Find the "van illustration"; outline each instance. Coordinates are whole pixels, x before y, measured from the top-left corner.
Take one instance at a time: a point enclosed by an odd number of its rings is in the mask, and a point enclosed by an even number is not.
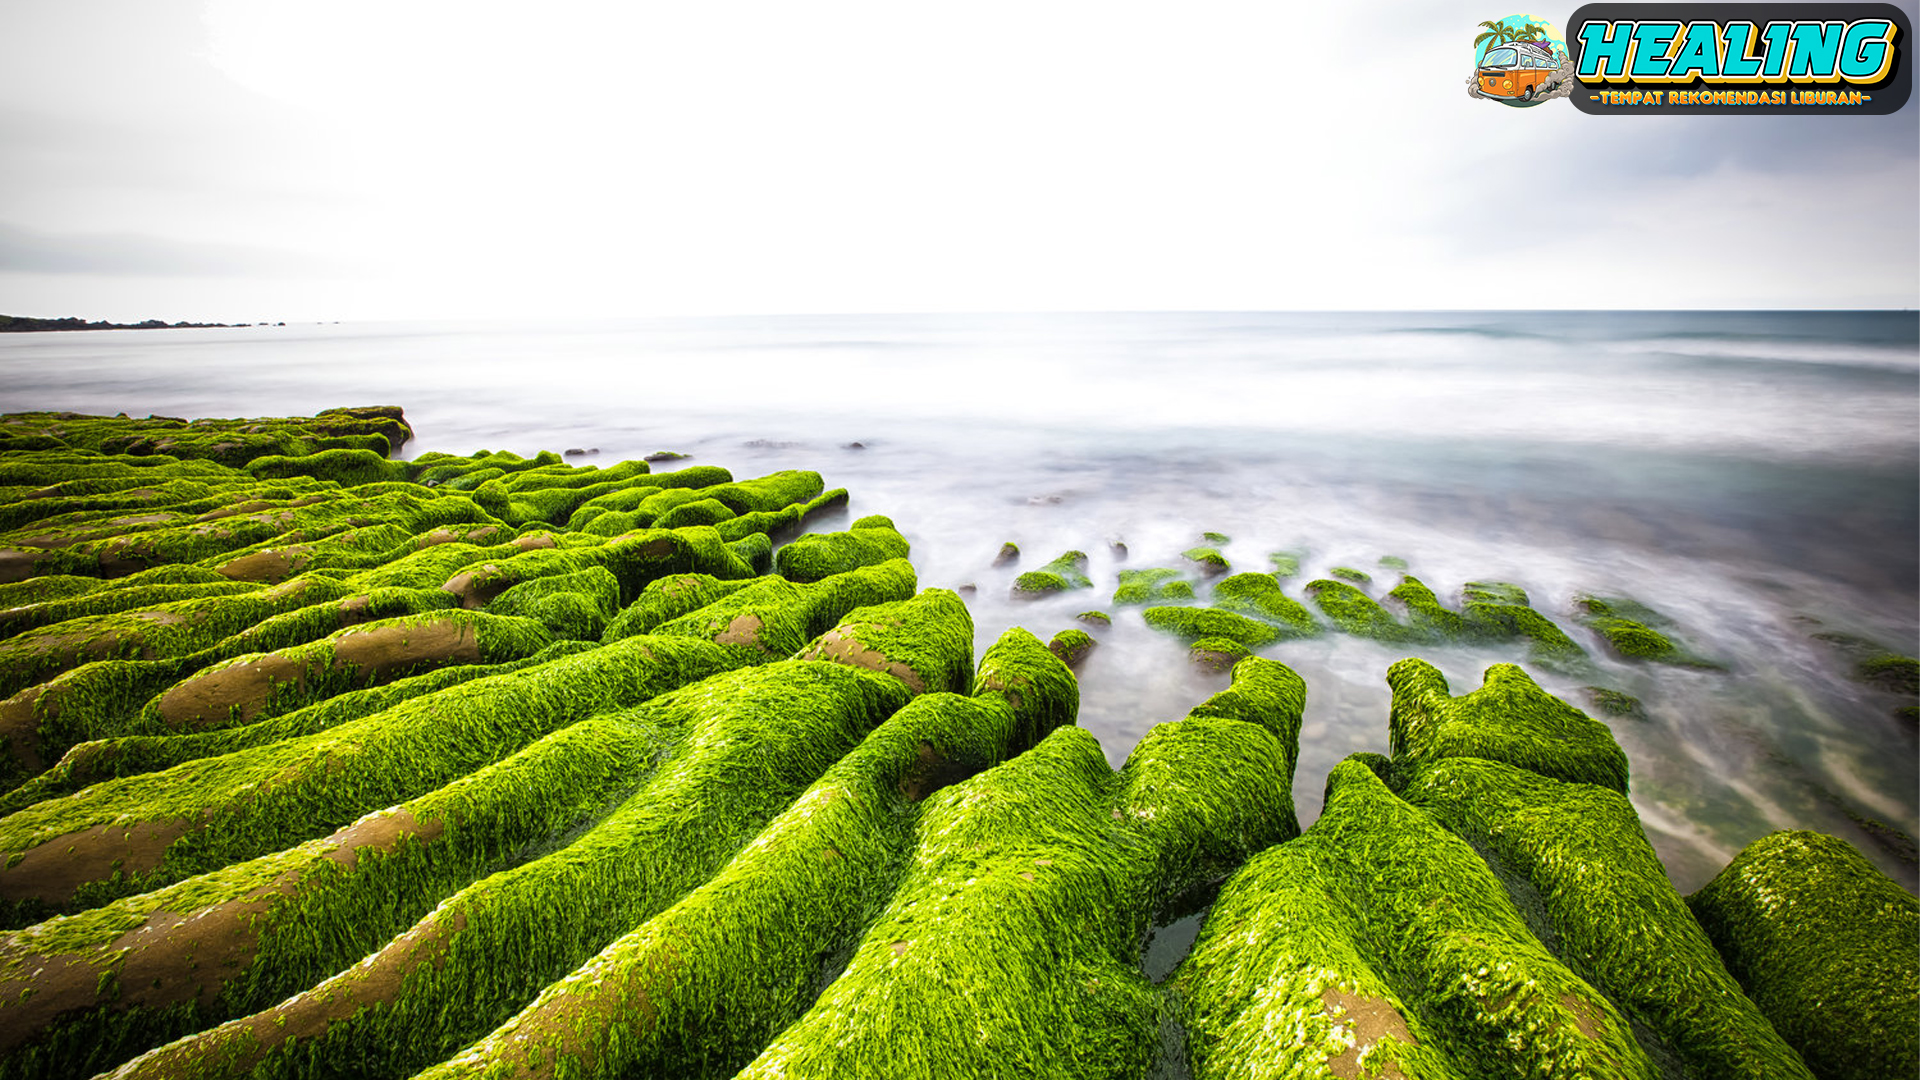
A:
[[[1476,75],[1479,92],[1489,97],[1518,99],[1530,102],[1557,87],[1560,65],[1549,47],[1527,41],[1511,41],[1488,49],[1477,65]]]

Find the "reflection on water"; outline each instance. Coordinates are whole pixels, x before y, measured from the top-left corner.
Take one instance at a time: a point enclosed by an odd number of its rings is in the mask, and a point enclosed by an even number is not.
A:
[[[816,469],[855,495],[848,514],[888,513],[909,537],[924,586],[974,586],[978,647],[1014,624],[1047,638],[1090,608],[1115,615],[1084,669],[1082,719],[1117,764],[1152,723],[1177,717],[1225,680],[1189,668],[1183,647],[1109,602],[1120,567],[1175,566],[1202,531],[1226,532],[1235,569],[1266,570],[1269,551],[1305,549],[1300,584],[1339,564],[1373,571],[1376,597],[1398,579],[1379,559],[1396,556],[1446,600],[1468,579],[1513,580],[1596,658],[1584,679],[1535,671],[1545,686],[1581,704],[1580,687],[1594,681],[1640,696],[1647,718],[1609,721],[1633,762],[1633,798],[1677,884],[1692,889],[1749,841],[1777,827],[1814,828],[1846,836],[1910,886],[1915,871],[1858,822],[1916,832],[1915,727],[1892,716],[1895,700],[1847,679],[1849,660],[1812,633],[1845,631],[1913,655],[1920,580],[1920,325],[1902,313],[1460,313],[1403,315],[1204,315],[786,318],[544,326],[374,325],[28,335],[0,338],[0,408],[191,416],[297,414],[336,404],[403,404],[425,450],[599,448],[603,464],[666,447],[747,476],[788,467]],[[1326,771],[1347,752],[1386,749],[1386,667],[1408,651],[1335,635],[1261,650],[1299,670],[1310,687],[1296,791],[1303,824],[1317,816]],[[1673,619],[1688,642],[1726,670],[1702,671],[1619,662],[1569,615],[1578,592],[1637,596]],[[1023,604],[1008,597],[1012,577],[1071,548],[1088,552],[1095,589]],[[1464,693],[1490,663],[1522,659],[1519,649],[1419,649]],[[1023,548],[1020,566],[990,566],[1006,540]]]

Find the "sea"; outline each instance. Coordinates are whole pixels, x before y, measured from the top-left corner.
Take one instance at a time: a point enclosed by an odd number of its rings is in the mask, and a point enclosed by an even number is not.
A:
[[[1406,570],[1452,604],[1467,581],[1513,581],[1593,658],[1586,672],[1530,671],[1545,687],[1606,720],[1631,759],[1631,800],[1676,886],[1687,892],[1707,882],[1745,844],[1775,829],[1813,829],[1845,837],[1911,890],[1920,813],[1920,754],[1907,700],[1853,678],[1860,641],[1909,657],[1920,653],[1920,317],[1913,312],[1600,312],[1596,311],[813,316],[548,322],[366,323],[0,335],[0,409],[188,417],[305,415],[333,405],[401,405],[418,436],[401,453],[589,450],[567,461],[604,465],[666,449],[744,477],[811,468],[852,495],[848,510],[817,529],[885,513],[908,537],[921,585],[963,591],[981,652],[1005,629],[1088,629],[1099,642],[1082,667],[1080,719],[1117,767],[1153,724],[1174,719],[1226,683],[1111,597],[1122,568],[1190,567],[1181,554],[1215,532],[1235,570],[1272,571],[1271,552],[1300,554],[1288,594],[1339,566],[1364,571],[1377,598]],[[1303,825],[1318,816],[1327,771],[1350,752],[1388,750],[1389,664],[1415,654],[1437,665],[1458,695],[1477,687],[1489,665],[1526,660],[1518,645],[1414,647],[1333,634],[1257,649],[1299,671],[1309,688],[1293,790]],[[1627,597],[1659,613],[1678,642],[1716,666],[1688,667],[1621,659],[1576,618],[1576,596]],[[1013,577],[1069,551],[1085,552],[1094,587],[1032,601],[1013,598]],[[1643,703],[1638,715],[1602,715],[1583,696],[1590,684],[1625,691]],[[1112,616],[1109,629],[1075,621],[1095,609]],[[1019,562],[994,565],[1009,541]]]

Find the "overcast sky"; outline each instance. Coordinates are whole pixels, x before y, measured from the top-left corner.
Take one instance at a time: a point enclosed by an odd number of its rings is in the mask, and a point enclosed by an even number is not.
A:
[[[1459,3],[1329,5],[1313,13],[1283,2],[915,2],[497,3],[460,0],[0,0],[0,313],[216,320],[935,311],[1615,307],[1915,307],[1920,288],[1920,101],[1886,117],[1593,117],[1562,101],[1519,110],[1467,97],[1477,22],[1512,12]],[[1563,24],[1573,7],[1535,16]]]

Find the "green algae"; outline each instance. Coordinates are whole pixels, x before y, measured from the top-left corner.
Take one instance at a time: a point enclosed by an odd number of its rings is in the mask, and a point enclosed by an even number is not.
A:
[[[0,769],[8,760],[55,758],[77,743],[122,735],[163,732],[169,729],[154,725],[142,707],[149,698],[207,666],[248,653],[268,652],[313,641],[360,622],[438,611],[451,605],[451,597],[436,590],[378,589],[365,594],[303,606],[267,618],[186,656],[154,660],[107,660],[83,663],[0,704],[0,719],[8,720],[12,732],[30,745],[14,746],[10,735],[8,757],[0,757]],[[337,595],[336,583],[328,581],[318,595]],[[304,579],[278,587],[282,589],[308,584]]]
[[[909,599],[855,608],[838,619],[838,624],[794,654],[798,660],[819,659],[872,669],[897,678],[915,694],[931,691],[966,692],[973,678],[973,623],[967,607],[954,591],[930,588]]]
[[[1096,641],[1084,631],[1070,628],[1058,632],[1048,643],[1048,648],[1070,668],[1076,670],[1097,645]]]
[[[1469,581],[1462,587],[1462,599],[1466,604],[1478,603],[1530,607],[1530,599],[1524,588],[1514,583],[1490,581]]]
[[[1908,1075],[1920,1056],[1920,957],[1914,943],[1920,936],[1920,903],[1842,839],[1811,832],[1776,832],[1751,843],[1704,888],[1687,898],[1689,906],[1733,974],[1783,1038],[1800,1052],[1815,1075],[1836,1080],[1861,1080]]]
[[[1442,606],[1431,589],[1418,579],[1410,576],[1403,576],[1401,581],[1386,595],[1398,604],[1406,614],[1406,622],[1416,635],[1435,640],[1472,640],[1480,636],[1461,615]]]
[[[1110,614],[1103,611],[1091,610],[1082,612],[1075,616],[1076,620],[1097,629],[1105,629],[1110,627],[1112,620]]]
[[[536,620],[469,611],[442,610],[363,622],[316,641],[266,653],[247,653],[213,664],[178,682],[145,704],[134,730],[181,731],[230,726],[276,716],[367,685],[399,679],[455,661],[492,665],[532,656],[552,643],[554,637]]]
[[[197,459],[237,468],[265,455],[305,455],[329,449],[363,449],[382,455],[393,453],[413,436],[399,407],[367,406],[324,410],[310,417],[219,419],[148,418],[144,420],[66,413],[30,412],[5,414],[0,420],[12,436],[33,435],[57,441],[62,457],[72,457],[72,451],[90,451],[104,455],[156,456],[156,466],[172,460]]]
[[[1470,602],[1464,606],[1463,617],[1490,636],[1523,639],[1529,643],[1528,661],[1549,671],[1576,671],[1585,669],[1585,652],[1555,624],[1532,608],[1508,604]]]
[[[1119,571],[1119,583],[1111,601],[1114,606],[1158,604],[1194,599],[1195,594],[1191,583],[1181,577],[1182,571],[1171,568],[1148,568],[1144,569],[1126,569]]]
[[[346,1058],[403,1074],[441,1059],[511,1016],[557,973],[572,969],[712,876],[806,788],[906,702],[906,692],[895,680],[840,665],[793,661],[732,673],[657,699],[634,714],[646,727],[673,734],[673,743],[654,776],[597,826],[555,854],[478,881],[446,901],[408,935],[440,941],[428,956],[416,954],[402,941],[278,1008],[304,1036],[275,1032],[255,1017],[250,1026],[230,1025],[170,1049],[144,1065],[157,1076],[191,1065],[197,1072],[236,1053],[250,1076],[304,1075],[325,1061]],[[593,905],[555,903],[558,897],[594,896]],[[309,1015],[334,1016],[331,1024],[300,1023]],[[264,1030],[264,1046],[248,1045],[248,1035]],[[398,994],[379,989],[388,980],[399,981]],[[503,966],[497,958],[510,952],[521,961]]]
[[[1667,878],[1627,798],[1611,789],[1550,779],[1499,762],[1459,757],[1437,760],[1417,772],[1402,792],[1404,797],[1532,885],[1550,919],[1563,961],[1601,990],[1692,1075],[1703,1077],[1810,1077],[1800,1059],[1745,996]]]
[[[1149,626],[1162,632],[1191,641],[1207,638],[1224,638],[1254,649],[1272,643],[1282,638],[1280,631],[1270,623],[1245,617],[1228,611],[1204,608],[1161,606],[1147,608],[1142,615]]]
[[[1182,552],[1183,557],[1196,564],[1202,573],[1208,576],[1214,576],[1227,573],[1231,570],[1231,562],[1214,546],[1198,546]]]
[[[1306,552],[1297,550],[1271,552],[1268,557],[1275,576],[1281,579],[1297,576],[1300,572],[1301,560],[1306,557]]]
[[[1203,670],[1218,673],[1230,672],[1237,663],[1252,655],[1246,646],[1237,641],[1223,637],[1204,637],[1194,640],[1189,647],[1188,656],[1190,663]]]
[[[121,584],[117,587],[89,591],[69,597],[10,607],[0,606],[0,637],[9,637],[25,631],[78,618],[154,608],[167,603],[258,591],[257,583],[223,581],[132,586]]]
[[[601,641],[609,622],[621,611],[619,581],[603,566],[591,566],[584,570],[532,579],[511,587],[490,601],[485,610],[500,616],[520,616],[540,621],[557,636],[574,640]]]
[[[740,1075],[746,1077],[807,1075],[864,1076],[1141,1075],[1157,1051],[1161,1001],[1137,969],[1137,947],[1160,897],[1176,893],[1253,848],[1281,837],[1280,749],[1264,728],[1220,717],[1161,724],[1137,747],[1118,776],[1109,770],[1093,737],[1075,728],[1056,729],[1034,749],[927,799],[919,824],[919,841],[900,885],[837,977],[800,1019],[780,1033]],[[908,1030],[926,1034],[907,1040],[893,1034]]]
[[[301,456],[265,455],[251,461],[245,468],[250,474],[263,479],[278,479],[296,476],[305,476],[331,481],[347,487],[379,482],[407,479],[407,463],[388,460],[383,453],[367,449],[332,449]]]
[[[470,680],[514,671],[578,654],[592,647],[585,642],[559,641],[525,658],[496,664],[455,665],[387,683],[341,693],[291,712],[243,725],[187,734],[117,736],[74,744],[51,767],[0,798],[0,817],[49,798],[72,793],[103,780],[163,770],[187,761],[218,756],[316,732],[393,707],[403,701]]]
[[[1257,854],[1227,883],[1173,984],[1187,1022],[1189,1054],[1195,1077],[1246,1076],[1256,1063],[1281,1075],[1397,1075],[1413,1078],[1495,1076],[1646,1077],[1652,1069],[1619,1013],[1605,997],[1557,961],[1534,939],[1498,880],[1469,845],[1393,794],[1374,772],[1383,763],[1355,756],[1330,773],[1324,814],[1300,839]]]
[[[1358,584],[1369,584],[1373,577],[1365,572],[1351,567],[1337,566],[1328,571],[1331,577]]]
[[[404,805],[370,815],[334,835],[70,917],[60,918],[0,938],[0,981],[17,982],[31,965],[68,963],[119,975],[139,974],[139,997],[76,993],[65,985],[47,987],[60,1001],[0,998],[0,1019],[29,1005],[36,1030],[18,1032],[29,1044],[8,1060],[8,1076],[58,1076],[112,1066],[134,1053],[217,1021],[263,1008],[355,961],[425,914],[443,895],[521,846],[575,823],[626,788],[651,765],[659,750],[654,733],[630,723],[594,718],[555,732],[500,762]],[[221,956],[217,971],[201,974],[195,960]]]
[[[1018,739],[1018,720],[999,692],[972,699],[935,691],[914,698],[841,759],[709,881],[610,946],[481,1042],[427,1075],[488,1075],[511,1071],[529,1047],[551,1055],[560,1070],[595,1062],[601,1069],[694,1076],[728,1076],[812,1002],[831,958],[848,953],[897,887],[913,844],[921,799],[1000,760]],[[1072,680],[1058,685],[1069,697],[1040,708],[1045,714],[1072,716]]]
[[[750,532],[736,540],[726,540],[726,546],[731,553],[750,568],[755,576],[771,573],[773,542],[765,533]]]
[[[904,558],[909,554],[910,546],[888,517],[871,515],[854,521],[848,531],[838,533],[802,535],[774,552],[773,572],[796,582],[811,582],[861,567]]]
[[[664,623],[702,608],[753,583],[753,578],[723,580],[706,574],[686,573],[666,575],[648,583],[637,597],[612,620],[603,633],[602,640],[608,643],[633,635],[646,633]]]
[[[1253,617],[1273,624],[1288,637],[1305,637],[1320,634],[1321,628],[1308,610],[1300,603],[1285,595],[1277,580],[1270,574],[1248,572],[1225,577],[1214,588],[1212,602],[1213,608]]]
[[[1034,598],[1055,593],[1092,587],[1092,581],[1086,574],[1088,558],[1084,552],[1070,550],[1060,555],[1040,569],[1023,573],[1016,578],[1012,591],[1015,598]]]
[[[777,510],[749,511],[721,523],[717,526],[723,537],[732,542],[757,534],[771,538],[782,537],[814,518],[845,507],[849,500],[849,493],[844,487],[825,492],[806,502],[793,504]]]
[[[1598,633],[1618,656],[1628,659],[1654,661],[1690,667],[1715,668],[1721,666],[1696,655],[1655,627],[1671,628],[1671,621],[1650,608],[1631,600],[1583,595],[1575,599],[1581,622]]]
[[[1482,687],[1458,698],[1450,696],[1447,682],[1437,668],[1419,659],[1404,659],[1391,666],[1386,679],[1393,692],[1388,732],[1396,766],[1403,776],[1441,758],[1470,757],[1499,761],[1557,779],[1598,785],[1625,794],[1628,786],[1628,762],[1607,726],[1541,689],[1518,665],[1498,664],[1487,669]]]
[[[1078,683],[1072,672],[1034,634],[1015,626],[1002,634],[981,658],[974,677],[973,696],[999,699],[1008,706],[1016,720],[1009,752],[1018,754],[1032,747],[1056,728],[1071,726],[1076,722],[1079,697]]]
[[[1596,686],[1589,686],[1582,688],[1590,703],[1598,710],[1610,716],[1627,717],[1642,720],[1648,719],[1640,699],[1622,691]]]
[[[281,546],[313,542],[373,521],[383,521],[411,534],[443,526],[493,523],[494,519],[470,498],[432,492],[407,483],[321,491],[290,502],[205,521],[120,528],[107,536],[85,539],[51,550],[39,550],[32,556],[33,572],[78,573],[114,577],[166,563],[221,561],[237,552],[267,543]]]
[[[206,649],[269,618],[314,604],[342,599],[350,591],[340,583],[320,578],[305,578],[267,589],[181,600],[130,611],[79,617],[0,640],[0,695],[10,695],[87,661],[117,659],[176,659]]]
[[[1343,632],[1385,642],[1410,642],[1422,640],[1425,635],[1419,630],[1402,624],[1373,599],[1350,584],[1326,579],[1316,579],[1305,586],[1304,590],[1318,608]]]
[[[1905,697],[1920,695],[1920,659],[1888,653],[1869,657],[1858,662],[1854,670],[1854,677],[1862,682]]]
[[[727,647],[741,663],[758,663],[792,656],[817,636],[832,631],[848,613],[863,606],[909,599],[915,585],[910,565],[903,559],[874,566],[861,567],[811,583],[798,583],[779,577],[757,578],[742,588],[654,628],[653,635],[693,637]]]
[[[1388,555],[1380,557],[1377,564],[1382,567],[1403,572],[1410,568],[1407,559],[1396,556]]]
[[[115,779],[63,798],[42,802],[0,820],[0,856],[11,862],[51,843],[39,858],[54,858],[78,887],[50,888],[32,867],[0,869],[0,898],[10,910],[9,922],[89,907],[301,842],[378,808],[398,804],[498,760],[546,733],[596,713],[621,708],[738,665],[735,653],[705,641],[645,635],[534,668],[463,683],[318,733],[211,759],[190,761],[162,772]],[[149,836],[167,839],[161,856],[145,866],[123,862]],[[110,823],[118,829],[76,847],[77,834]]]

